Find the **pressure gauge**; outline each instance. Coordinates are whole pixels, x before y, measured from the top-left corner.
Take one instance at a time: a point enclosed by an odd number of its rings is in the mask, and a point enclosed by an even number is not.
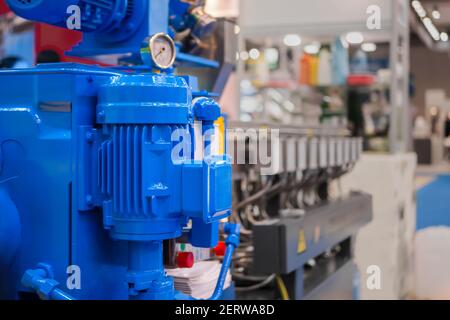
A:
[[[176,55],[176,48],[174,43],[170,36],[164,33],[158,33],[149,38],[146,42],[144,46],[141,50],[141,53],[144,59],[145,63],[149,59],[153,65],[161,69],[166,69],[171,68],[175,61]]]

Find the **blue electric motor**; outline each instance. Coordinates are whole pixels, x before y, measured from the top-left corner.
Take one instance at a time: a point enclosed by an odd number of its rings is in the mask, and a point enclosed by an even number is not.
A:
[[[36,0],[6,0],[8,6],[18,15],[28,20],[46,23],[63,28],[73,28],[84,33],[81,45],[75,47],[69,54],[77,56],[87,56],[113,54],[137,53],[141,42],[146,37],[155,33],[168,31],[169,0]],[[78,18],[79,24],[74,23]]]
[[[204,159],[194,158],[198,135],[194,135],[194,121],[203,122],[209,130],[220,115],[220,108],[213,99],[197,96],[198,91],[192,77],[173,76],[170,72],[140,73],[132,69],[126,71],[75,64],[48,64],[29,69],[0,71],[0,250],[0,298],[29,298],[36,294],[45,299],[162,299],[189,298],[175,292],[173,280],[165,275],[163,261],[163,240],[179,238],[185,232],[195,247],[213,247],[218,241],[219,220],[229,216],[231,205],[231,168],[229,156],[204,150]],[[149,1],[127,0],[83,1],[8,0],[9,5],[16,13],[26,18],[64,26],[68,6],[77,4],[82,10],[83,31],[95,33],[100,42],[85,37],[79,50],[100,53],[111,48],[111,39],[115,38],[114,48],[119,48],[121,43],[139,51],[145,37],[141,37],[143,30],[153,25],[147,32],[166,30],[168,17],[151,20],[157,7],[168,13],[168,0]],[[229,225],[224,229],[229,235],[227,242],[229,248],[213,299],[219,298],[233,249],[238,245],[239,229]],[[119,32],[123,27],[130,32],[125,40]],[[202,145],[208,150],[211,142],[206,138]],[[136,13],[138,7],[147,11]],[[79,278],[70,277],[76,272]]]

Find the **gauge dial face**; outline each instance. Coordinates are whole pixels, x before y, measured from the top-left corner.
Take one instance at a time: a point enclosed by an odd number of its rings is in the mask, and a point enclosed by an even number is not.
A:
[[[162,69],[166,69],[171,68],[175,60],[176,55],[176,51],[174,43],[172,39],[167,35],[163,33],[159,33],[151,37],[149,44],[149,46],[153,62],[158,67]]]

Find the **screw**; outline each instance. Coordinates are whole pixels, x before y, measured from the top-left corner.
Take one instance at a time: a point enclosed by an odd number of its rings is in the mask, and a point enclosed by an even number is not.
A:
[[[100,111],[97,115],[98,120],[101,121],[105,120],[105,115],[104,111]]]
[[[92,195],[87,195],[86,198],[86,203],[88,206],[92,206],[93,204],[93,199]]]
[[[94,140],[94,136],[92,132],[90,131],[86,133],[86,139],[88,143],[92,143]]]

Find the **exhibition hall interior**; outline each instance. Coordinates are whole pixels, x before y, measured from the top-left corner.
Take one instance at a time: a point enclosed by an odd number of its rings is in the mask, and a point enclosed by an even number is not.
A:
[[[251,301],[301,300],[450,300],[450,0],[0,0],[0,300],[190,300]]]

